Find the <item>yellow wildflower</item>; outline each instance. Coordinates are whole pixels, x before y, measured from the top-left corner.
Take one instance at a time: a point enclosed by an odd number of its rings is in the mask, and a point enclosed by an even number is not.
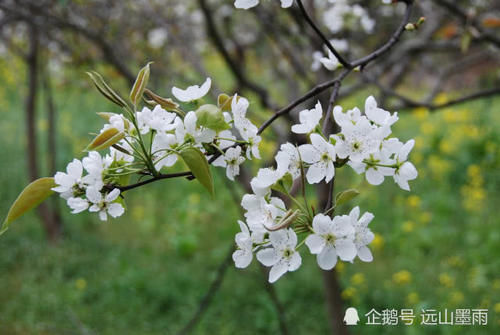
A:
[[[392,277],[394,282],[399,285],[403,285],[407,284],[411,282],[412,277],[410,272],[406,270],[402,270],[392,275],[394,276]]]

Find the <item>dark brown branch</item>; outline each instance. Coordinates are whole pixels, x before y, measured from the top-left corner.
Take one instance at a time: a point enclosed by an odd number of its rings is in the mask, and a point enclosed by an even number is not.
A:
[[[121,186],[117,187],[110,186],[110,188],[118,188],[122,193],[126,191],[134,189],[151,183],[159,180],[175,178],[184,177],[193,177],[192,173],[189,171],[184,172],[167,174],[160,174],[150,179],[145,180],[141,182],[136,183],[125,186]]]
[[[352,62],[352,67],[358,67],[358,66],[362,68],[372,61],[376,59],[382,55],[390,50],[399,40],[401,36],[405,30],[405,28],[408,23],[410,19],[413,6],[413,1],[408,1],[407,5],[403,20],[399,26],[390,38],[388,42],[373,52],[366,56],[356,61]]]
[[[322,32],[319,28],[311,18],[304,7],[301,0],[297,0],[297,3],[302,13],[302,14],[307,22],[313,29],[316,33],[322,40],[329,50],[334,54],[337,59],[344,67],[348,69],[352,68],[352,65],[341,56],[339,52],[335,49],[329,40]]]

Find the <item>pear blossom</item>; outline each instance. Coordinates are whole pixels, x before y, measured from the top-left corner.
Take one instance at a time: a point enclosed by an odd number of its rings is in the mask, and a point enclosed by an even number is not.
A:
[[[304,110],[299,113],[300,124],[293,125],[291,129],[293,133],[302,134],[306,134],[312,132],[318,125],[323,113],[322,107],[320,102],[318,101],[314,109],[308,110]]]
[[[97,151],[90,151],[87,157],[83,158],[82,162],[83,166],[88,173],[88,175],[84,177],[83,181],[88,185],[100,190],[104,186],[103,177],[104,171],[110,166],[113,160],[112,160],[111,156],[107,155],[103,158]]]
[[[180,139],[186,140],[190,137],[193,138],[196,144],[207,143],[212,142],[216,136],[216,132],[214,130],[202,127],[197,127],[197,117],[195,112],[191,111],[186,114],[184,118],[184,125],[178,125],[176,129],[176,136]]]
[[[369,120],[373,122],[376,126],[380,127],[384,127],[384,134],[382,135],[384,138],[390,135],[391,131],[390,128],[394,123],[398,121],[399,117],[398,117],[397,113],[391,114],[383,109],[378,107],[376,101],[373,96],[369,96],[365,102],[365,114]]]
[[[283,174],[290,173],[293,179],[300,177],[301,173],[301,168],[302,162],[300,158],[300,153],[296,146],[288,142],[281,145],[280,150],[277,154],[275,158],[277,165],[277,170]]]
[[[246,211],[244,215],[247,219],[247,223],[251,231],[255,233],[266,233],[270,229],[275,227],[280,218],[284,216],[286,211],[286,207],[283,201],[276,197],[271,197],[268,202],[263,196],[251,194],[247,194],[243,196],[241,204]]]
[[[154,137],[152,144],[152,151],[154,158],[155,167],[159,172],[160,168],[173,166],[178,160],[178,156],[175,149],[178,145],[177,137],[173,134],[169,134],[161,132]]]
[[[373,128],[367,118],[362,115],[355,124],[349,123],[344,123],[341,128],[341,135],[332,135],[332,137],[336,142],[335,147],[337,154],[340,158],[348,158],[352,161],[359,162],[373,153],[379,150],[380,145],[384,137],[384,128]]]
[[[69,206],[72,210],[71,214],[76,214],[85,211],[89,206],[89,202],[85,199],[77,197],[72,197],[67,200],[68,207]]]
[[[176,99],[183,102],[187,102],[197,100],[203,97],[207,94],[210,89],[211,85],[211,78],[207,78],[205,82],[201,86],[197,85],[190,86],[184,90],[176,87],[172,87],[172,93]]]
[[[253,258],[253,254],[252,250],[253,248],[253,244],[251,236],[247,226],[243,221],[237,220],[241,230],[241,232],[237,233],[235,237],[235,241],[237,246],[237,250],[233,251],[232,258],[237,268],[246,268],[251,262]]]
[[[235,0],[234,4],[235,8],[242,9],[249,9],[258,5],[259,4],[259,0]],[[293,0],[281,0],[281,7],[283,8],[287,8],[292,6],[293,2]]]
[[[246,117],[246,113],[249,106],[249,103],[247,99],[242,97],[238,98],[235,94],[231,103],[231,110],[233,117],[234,126],[238,131],[243,139],[247,141],[249,139],[257,136],[258,128]]]
[[[370,250],[367,246],[369,244],[373,241],[374,235],[372,231],[368,228],[368,224],[373,220],[374,216],[372,213],[366,212],[359,219],[360,211],[358,206],[354,207],[349,214],[352,226],[354,227],[355,233],[354,241],[357,251],[357,256],[364,262],[370,262],[374,259]]]
[[[300,154],[303,161],[310,164],[309,168],[306,174],[307,181],[311,184],[319,183],[323,178],[327,183],[334,177],[335,171],[334,163],[336,159],[336,153],[335,148],[332,144],[328,142],[320,135],[314,133],[310,135],[311,144],[305,144],[299,147]]]
[[[317,262],[321,269],[326,270],[330,270],[337,264],[337,257],[344,261],[352,261],[356,255],[356,247],[354,241],[355,230],[351,222],[350,217],[346,215],[333,217],[333,219],[323,214],[317,214],[313,219],[312,224],[314,233],[307,237],[305,242],[311,253],[317,255]]]
[[[271,267],[269,274],[269,282],[273,283],[279,279],[284,274],[289,271],[295,271],[300,267],[302,260],[300,254],[295,250],[297,243],[297,234],[291,229],[284,230],[269,233],[269,238],[272,246],[259,251],[256,256],[257,258],[264,266]]]
[[[412,139],[405,143],[404,145],[400,142],[395,144],[395,158],[397,166],[394,175],[394,180],[403,190],[410,191],[408,181],[416,179],[418,175],[418,172],[415,167],[411,162],[407,161],[408,156],[414,145],[415,141]]]
[[[236,147],[232,147],[226,150],[225,154],[218,157],[212,164],[215,166],[226,167],[226,174],[227,178],[233,181],[235,176],[239,175],[240,168],[238,167],[246,160],[241,154],[241,146]]]
[[[274,185],[278,180],[282,178],[285,173],[284,171],[277,170],[270,168],[261,168],[258,172],[257,176],[251,180],[251,186],[254,193],[258,195],[263,196],[269,192],[272,185]]]
[[[372,185],[378,185],[382,184],[386,176],[393,176],[395,172],[395,168],[390,167],[394,162],[394,160],[390,158],[391,153],[386,150],[381,150],[370,155],[361,162],[357,161],[349,161],[347,164],[353,168],[358,174],[365,173],[366,180]]]
[[[175,129],[176,125],[173,122],[176,117],[176,113],[169,112],[164,109],[159,105],[156,105],[153,110],[148,109],[150,108],[145,107],[139,112],[136,113],[139,129],[141,134],[147,134],[151,129],[157,131],[169,131]]]
[[[114,218],[121,216],[124,212],[124,208],[120,203],[114,202],[120,194],[120,190],[116,188],[109,193],[104,196],[96,187],[89,187],[86,191],[86,197],[91,203],[89,210],[91,212],[98,212],[101,221],[106,221],[108,214]]]
[[[102,132],[110,128],[115,128],[121,132],[124,132],[126,128],[126,124],[128,128],[128,122],[122,115],[117,114],[113,115],[109,118],[109,123],[104,125],[104,126],[101,131]]]
[[[62,172],[57,172],[54,177],[55,184],[58,185],[52,189],[52,190],[61,194],[64,199],[68,199],[73,196],[75,188],[77,189],[83,189],[85,186],[82,178],[83,172],[83,166],[81,161],[77,159],[73,159],[73,161],[68,164],[66,169],[66,173]]]
[[[352,125],[355,125],[361,118],[362,117],[361,112],[357,107],[354,108],[345,112],[343,112],[343,108],[340,106],[335,106],[333,110],[333,113],[335,121],[340,127],[344,127]]]
[[[336,70],[339,67],[340,63],[336,56],[333,53],[329,48],[327,51],[328,57],[321,57],[319,60],[321,63],[327,70],[332,71]]]
[[[115,147],[110,147],[110,157],[116,162],[126,163],[130,163],[134,161],[134,156],[121,151],[114,148]],[[134,151],[127,141],[123,140],[121,140],[118,144],[120,147],[131,153]]]
[[[234,144],[237,139],[232,133],[230,130],[222,130],[218,135],[216,139],[216,143],[219,148],[223,150],[230,147],[234,145]]]
[[[256,135],[254,136],[250,136],[246,138],[243,139],[248,142],[247,150],[246,151],[246,155],[249,160],[252,156],[258,159],[261,159],[260,155],[259,146],[262,139],[261,136]]]

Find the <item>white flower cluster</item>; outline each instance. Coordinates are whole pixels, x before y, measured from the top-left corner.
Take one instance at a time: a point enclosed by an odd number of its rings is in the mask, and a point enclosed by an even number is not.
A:
[[[103,157],[96,151],[91,151],[82,161],[75,159],[67,165],[66,172],[57,172],[54,178],[57,185],[53,190],[60,193],[61,197],[65,199],[73,214],[79,213],[88,209],[91,212],[98,212],[100,220],[106,221],[108,214],[114,217],[121,216],[124,212],[124,207],[117,200],[120,194],[120,190],[116,188],[110,191],[104,189],[104,178],[106,170],[111,166],[113,159],[109,154]],[[83,175],[85,169],[87,175]]]
[[[124,213],[124,208],[119,197],[120,193],[121,177],[144,171],[155,172],[174,165],[177,161],[181,150],[190,147],[196,148],[210,159],[214,153],[220,156],[211,163],[215,166],[226,168],[226,176],[232,180],[239,174],[239,166],[247,159],[260,158],[259,145],[261,138],[258,134],[258,129],[246,116],[249,104],[247,99],[236,95],[231,98],[231,112],[223,111],[215,105],[203,105],[196,110],[187,112],[182,119],[181,113],[167,111],[158,104],[152,109],[145,107],[136,113],[130,120],[119,114],[108,114],[108,122],[101,131],[101,135],[113,129],[122,139],[109,149],[109,154],[102,156],[96,151],[92,151],[81,161],[74,159],[67,167],[66,172],[57,172],[55,176],[56,186],[52,189],[59,193],[67,202],[73,213],[79,213],[88,209],[91,212],[98,212],[101,220],[107,220],[107,214],[117,218]],[[171,90],[173,95],[179,102],[190,102],[203,98],[208,92],[212,83],[209,77],[202,86],[191,86],[184,90],[175,87]],[[137,157],[145,161],[149,159],[153,166],[144,166],[143,162],[138,162]],[[178,104],[170,100],[171,108],[178,111]],[[149,145],[144,146],[144,138],[150,139]],[[150,148],[144,155],[145,146]],[[242,153],[242,144],[247,149]],[[84,168],[88,174],[83,176]],[[200,122],[200,117],[206,120]]]
[[[329,0],[330,6],[325,11],[323,15],[323,21],[332,33],[337,33],[343,29],[347,25],[360,25],[365,32],[370,33],[372,32],[375,26],[375,20],[371,18],[366,10],[361,6],[357,4],[350,5],[348,0]]]
[[[409,190],[408,181],[417,178],[417,172],[413,164],[406,160],[414,144],[413,139],[404,144],[396,138],[389,138],[392,126],[398,119],[397,113],[392,114],[378,107],[374,97],[366,98],[364,116],[357,107],[344,113],[339,105],[333,109],[334,119],[341,129],[339,133],[326,138],[319,127],[319,123],[323,115],[323,109],[319,101],[313,109],[300,111],[299,116],[300,123],[292,126],[293,133],[308,135],[310,142],[297,147],[290,143],[283,144],[276,156],[276,168],[261,168],[251,182],[253,193],[244,195],[241,205],[245,210],[246,222],[239,221],[241,231],[235,238],[237,249],[232,256],[238,269],[249,266],[255,252],[257,258],[263,265],[271,267],[268,281],[273,282],[288,271],[294,271],[301,265],[301,259],[298,249],[304,242],[312,254],[316,254],[318,265],[323,269],[333,269],[338,259],[351,262],[358,256],[363,261],[368,262],[372,260],[372,255],[367,246],[373,239],[374,235],[367,227],[374,215],[366,213],[359,219],[360,211],[357,206],[347,215],[336,216],[332,218],[324,214],[313,215],[307,207],[307,202],[295,210],[288,210],[282,200],[272,195],[272,189],[282,191],[287,179],[291,182],[302,176],[310,185],[323,181],[330,182],[335,175],[335,166],[349,165],[358,173],[364,173],[369,184],[380,185],[386,176],[391,176],[402,189]],[[297,245],[297,233],[306,235],[302,242]]]
[[[242,9],[249,9],[254,7],[258,5],[259,4],[259,0],[235,0],[234,3],[235,8]],[[293,2],[293,0],[280,0],[282,8],[287,8],[292,6]]]

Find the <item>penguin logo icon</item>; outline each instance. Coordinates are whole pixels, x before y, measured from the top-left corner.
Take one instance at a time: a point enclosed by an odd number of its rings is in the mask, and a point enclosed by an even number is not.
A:
[[[343,320],[346,325],[357,325],[357,324],[360,320],[358,314],[357,309],[353,307],[350,307],[346,310],[345,315]]]

